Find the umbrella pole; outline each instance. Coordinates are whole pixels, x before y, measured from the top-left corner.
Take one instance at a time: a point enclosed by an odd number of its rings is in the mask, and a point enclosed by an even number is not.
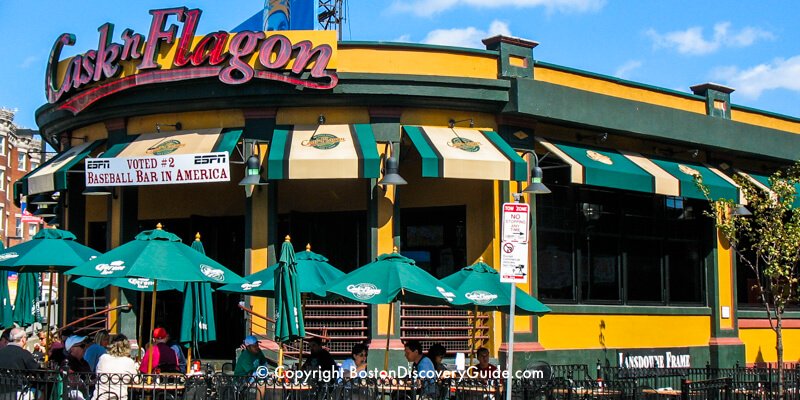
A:
[[[477,327],[478,313],[478,308],[477,303],[474,308],[473,320],[472,333],[472,340],[470,348],[470,357],[469,366],[473,365],[473,360],[475,352],[476,336]]]
[[[283,365],[284,351],[284,344],[281,342],[280,344],[278,358],[278,366],[282,366]]]
[[[389,364],[389,349],[390,345],[391,329],[393,318],[393,309],[394,301],[389,304],[389,313],[387,327],[386,349],[384,357],[384,370],[388,372]]]
[[[143,323],[142,318],[143,312],[145,305],[144,299],[145,293],[139,293],[140,301],[140,305],[137,318],[138,322],[138,338],[140,346],[140,350],[137,354],[136,360],[141,362],[143,355],[142,348],[146,348],[146,344],[144,344],[144,339],[142,331]]]
[[[190,374],[191,370],[191,366],[192,350],[191,343],[188,349],[187,356],[186,369],[186,373],[187,375]]]
[[[152,374],[153,362],[153,352],[154,342],[153,333],[155,322],[156,303],[157,297],[157,282],[159,281],[154,279],[153,291],[151,308],[150,329],[151,334],[150,337],[150,344],[151,350],[148,357],[148,366],[147,370],[148,374]]]
[[[45,343],[44,360],[45,362],[49,361],[50,339],[51,341],[50,329],[49,325],[51,316],[51,305],[53,294],[53,284],[54,270],[52,266],[49,269],[49,293],[48,298],[46,304],[46,313],[45,330],[46,328]]]

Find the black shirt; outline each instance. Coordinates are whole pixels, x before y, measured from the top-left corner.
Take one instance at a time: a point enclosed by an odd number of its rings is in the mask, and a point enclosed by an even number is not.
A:
[[[13,344],[9,344],[4,348],[0,350],[0,368],[8,369],[29,370],[38,369],[39,367],[32,354],[28,351],[19,346]]]

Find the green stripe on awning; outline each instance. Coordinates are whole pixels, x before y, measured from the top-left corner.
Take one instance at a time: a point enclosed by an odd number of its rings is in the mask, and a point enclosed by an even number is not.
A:
[[[267,160],[267,175],[268,179],[284,179],[286,176],[284,161],[284,159],[288,156],[286,148],[288,141],[290,132],[292,128],[291,126],[276,126],[274,130],[272,140],[269,146],[269,152]]]
[[[224,129],[221,133],[219,139],[216,144],[212,150],[212,152],[228,152],[230,157],[232,155],[232,151],[236,146],[243,132],[243,129]]]
[[[403,129],[421,156],[422,162],[422,177],[441,177],[443,173],[442,172],[440,160],[441,158],[429,142],[419,126],[403,126]]]
[[[371,124],[354,124],[353,127],[355,139],[357,139],[361,157],[363,162],[363,166],[362,177],[370,179],[375,178],[379,178],[380,174],[380,156],[378,153],[374,133]]]
[[[497,132],[491,131],[482,131],[483,133],[499,151],[505,155],[512,164],[511,169],[512,180],[517,181],[527,181],[528,177],[528,165],[526,161],[520,157],[514,149],[504,140],[500,136]]]
[[[757,181],[766,187],[771,189],[771,184],[768,176],[757,174],[749,173],[748,171],[747,175],[753,179]],[[795,208],[800,208],[800,184],[795,184],[795,199],[792,205]]]
[[[710,196],[712,200],[725,199],[729,199],[737,203],[739,202],[739,190],[733,185],[713,172],[703,165],[692,163],[672,161],[652,158],[651,161],[672,175],[680,181],[680,196],[705,200],[705,197],[695,183],[694,175],[699,174],[702,178],[703,182],[708,188],[710,192]]]
[[[109,146],[107,150],[100,155],[100,158],[111,158],[115,157],[127,147],[128,145],[139,137],[139,135],[130,135],[124,137],[121,141]]]
[[[583,183],[590,185],[628,190],[651,193],[655,192],[654,176],[649,173],[618,152],[615,151],[563,143],[550,142],[583,167]]]

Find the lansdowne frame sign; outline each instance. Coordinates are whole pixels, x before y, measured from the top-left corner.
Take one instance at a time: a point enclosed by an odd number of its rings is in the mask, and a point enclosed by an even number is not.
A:
[[[76,114],[95,102],[109,95],[138,86],[157,83],[214,77],[227,84],[243,84],[255,78],[279,81],[315,89],[331,89],[338,84],[338,76],[334,70],[336,49],[336,31],[300,31],[278,32],[245,31],[233,33],[218,31],[199,37],[195,37],[202,10],[179,7],[151,10],[152,19],[147,37],[126,28],[120,35],[121,43],[113,43],[114,24],[106,23],[98,28],[99,39],[97,48],[64,60],[60,59],[64,46],[74,46],[76,39],[74,34],[64,33],[56,40],[50,53],[46,73],[46,95],[49,103],[59,103],[56,107]],[[173,24],[167,25],[172,16],[181,26]],[[301,76],[308,69],[309,77]],[[314,42],[303,37],[314,37]]]

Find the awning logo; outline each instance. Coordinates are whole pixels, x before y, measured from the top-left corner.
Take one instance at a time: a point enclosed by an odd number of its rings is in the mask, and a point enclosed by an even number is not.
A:
[[[210,266],[203,264],[200,265],[200,270],[202,274],[211,279],[215,280],[219,282],[224,282],[225,278],[224,273],[221,269],[216,269]]]
[[[445,289],[441,287],[437,287],[437,289],[448,302],[452,302],[455,298],[456,297],[454,293],[446,291]]]
[[[7,252],[9,253],[0,254],[0,261],[4,261],[10,259],[17,258],[18,256],[19,255],[15,252]]]
[[[697,176],[701,176],[700,172],[697,170],[688,166],[681,164],[679,164],[679,170],[683,173],[689,175],[693,177]]]
[[[113,261],[110,263],[105,263],[96,265],[95,268],[96,271],[100,272],[101,275],[109,275],[115,272],[124,270],[126,267],[123,261],[117,260],[119,261]]]
[[[455,137],[448,142],[448,146],[456,148],[468,152],[476,152],[480,151],[480,147],[481,143],[476,141],[473,141],[469,139],[461,137]]]
[[[128,283],[134,286],[139,289],[148,289],[153,287],[154,283],[154,281],[150,279],[144,278],[128,278]]]
[[[465,294],[465,297],[474,303],[480,305],[484,305],[489,303],[499,297],[495,294],[493,294],[485,291],[478,290],[472,291]]]
[[[607,156],[598,152],[591,150],[587,150],[586,153],[587,157],[592,160],[595,161],[608,165],[612,165],[614,163],[613,162],[610,157]]]
[[[170,154],[174,152],[185,145],[176,139],[165,140],[157,144],[152,146],[146,150],[146,154],[159,155],[157,156]]]
[[[261,279],[250,283],[245,283],[241,285],[241,289],[247,291],[249,291],[260,287],[262,283]]]
[[[347,291],[353,294],[357,298],[363,300],[367,300],[372,298],[381,293],[381,289],[377,288],[374,284],[368,283],[360,283],[347,286]]]
[[[328,150],[337,147],[340,143],[345,141],[345,138],[340,138],[332,134],[322,133],[311,136],[313,137],[309,140],[301,141],[301,145],[307,147],[313,147],[319,150]]]

